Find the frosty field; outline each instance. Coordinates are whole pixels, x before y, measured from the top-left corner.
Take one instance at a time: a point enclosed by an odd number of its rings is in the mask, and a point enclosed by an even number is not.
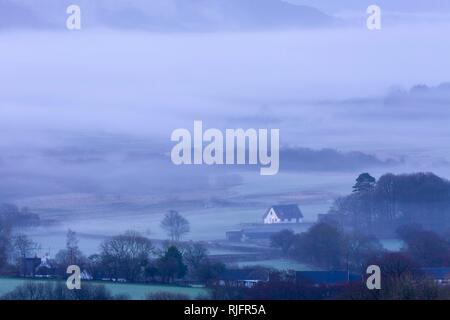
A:
[[[91,282],[89,283],[103,285],[115,295],[127,295],[133,300],[143,300],[148,293],[167,292],[187,295],[192,299],[193,299],[200,295],[205,295],[209,292],[205,289],[199,288],[182,287],[165,285],[156,285],[134,284],[121,283],[101,282]],[[30,281],[35,282],[54,282],[58,280],[40,280],[32,279],[34,280],[11,278],[0,278],[0,296],[1,296],[13,290],[18,286]]]

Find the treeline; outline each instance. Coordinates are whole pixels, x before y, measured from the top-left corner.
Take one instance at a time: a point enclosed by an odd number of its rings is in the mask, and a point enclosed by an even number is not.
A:
[[[182,236],[189,231],[189,223],[182,215],[175,211],[169,211],[161,222],[161,226],[167,233],[170,239],[158,247],[154,246],[151,240],[135,231],[129,231],[106,239],[100,246],[98,253],[87,256],[80,250],[76,233],[69,229],[66,238],[66,246],[55,255],[54,259],[46,258],[46,266],[37,269],[41,276],[67,277],[66,268],[71,265],[78,265],[91,279],[136,282],[157,282],[170,283],[183,279],[195,282],[205,283],[219,274],[225,268],[222,264],[209,260],[207,248],[200,243],[181,241]],[[40,246],[25,235],[17,232],[4,220],[0,220],[0,275],[24,276],[26,258],[37,256]]]
[[[316,285],[298,281],[293,272],[270,270],[269,282],[261,282],[250,288],[225,285],[218,285],[215,280],[224,269],[223,265],[209,260],[206,248],[200,243],[186,243],[169,241],[161,247],[155,248],[151,241],[138,233],[130,231],[106,240],[102,243],[98,254],[85,257],[78,247],[76,234],[71,230],[67,235],[67,246],[57,254],[56,261],[58,267],[57,276],[65,280],[65,267],[70,264],[77,264],[97,279],[124,280],[131,282],[159,282],[172,283],[184,279],[191,283],[197,282],[209,284],[210,296],[200,297],[204,299],[261,299],[266,300],[283,299],[302,299],[450,299],[449,286],[440,286],[430,279],[420,270],[424,267],[450,266],[450,240],[435,233],[413,225],[398,228],[398,237],[404,241],[405,245],[401,252],[395,253],[388,252],[382,248],[377,238],[346,232],[335,225],[320,223],[315,225],[306,233],[298,234],[285,230],[272,236],[272,245],[280,249],[285,256],[314,265],[322,269],[339,270],[347,270],[364,275],[368,265],[379,265],[382,271],[382,290],[368,291],[363,278],[355,283],[334,285]],[[94,300],[127,299],[127,296],[114,296],[102,286],[87,283],[82,286],[82,291],[69,292],[65,286],[57,283],[29,283],[22,285],[1,299],[31,299]],[[147,295],[147,299],[160,300],[189,299],[184,295],[159,292]]]
[[[7,226],[10,228],[16,227],[20,227],[35,226],[40,224],[41,222],[40,216],[32,212],[26,207],[21,208],[13,204],[0,204],[0,220],[2,224]]]
[[[393,253],[385,252],[368,260],[365,265],[377,264],[382,271],[381,276],[381,290],[368,290],[364,276],[358,281],[347,283],[331,285],[317,285],[295,280],[295,275],[288,271],[273,271],[268,282],[261,282],[250,288],[226,286],[212,288],[212,299],[225,300],[446,300],[450,299],[450,287],[440,285],[420,271],[416,263],[403,253]]]
[[[37,226],[43,222],[38,215],[32,212],[26,207],[21,208],[12,204],[0,204],[0,272],[3,272],[6,267],[7,269],[9,261],[17,262],[22,257],[32,253],[39,249],[39,246],[23,234],[17,231],[24,227]]]
[[[0,298],[6,300],[124,300],[130,298],[125,295],[114,295],[102,285],[93,284],[86,280],[101,280],[138,283],[174,283],[183,285],[185,283],[196,283],[206,284],[217,277],[226,267],[221,263],[211,261],[208,257],[208,250],[200,243],[187,243],[168,241],[158,248],[147,238],[134,231],[129,231],[106,240],[101,244],[99,253],[87,256],[79,249],[77,236],[74,231],[68,230],[65,248],[56,253],[55,259],[50,259],[45,263],[51,269],[47,269],[39,276],[48,276],[57,281],[39,282],[30,282],[19,286],[9,293]],[[82,275],[89,276],[83,283],[81,290],[68,290],[65,284],[67,277],[66,269],[70,265],[78,265],[82,271]],[[156,292],[145,296],[149,300],[187,300],[191,297],[185,295],[166,292]],[[2,274],[22,276],[22,266],[25,256],[15,259],[16,263],[3,265]],[[28,243],[33,242],[27,238]]]
[[[78,265],[95,279],[123,280],[133,282],[156,282],[171,283],[177,280],[187,279],[204,283],[218,275],[225,268],[222,264],[210,261],[206,247],[199,243],[181,241],[182,236],[190,230],[189,222],[180,214],[176,211],[171,210],[166,214],[161,222],[161,227],[165,230],[170,239],[159,247],[154,246],[151,240],[135,231],[129,231],[106,240],[100,245],[99,253],[87,257],[79,250],[78,241],[74,232],[69,230],[67,235],[66,248],[57,253],[55,258],[58,269],[58,274],[64,275],[68,265]]]
[[[367,173],[363,173],[357,178],[351,194],[337,199],[328,213],[321,218],[329,220],[333,220],[348,229],[359,231],[366,234],[375,234],[381,236],[392,236],[398,227],[409,224],[418,224],[424,228],[443,233],[450,232],[450,181],[439,177],[432,173],[420,173],[395,175],[390,173],[382,176],[377,180]]]
[[[336,226],[325,223],[319,223],[312,226],[307,232],[296,234],[290,230],[284,230],[274,234],[271,238],[271,246],[280,248],[283,254],[291,258],[301,262],[313,265],[321,269],[332,270],[341,270],[349,267],[351,270],[359,272],[368,258],[382,252],[383,248],[381,244],[377,238],[358,233],[344,233],[343,230]]]
[[[171,283],[185,279],[193,282],[197,281],[203,283],[217,276],[225,268],[222,264],[210,261],[206,247],[199,243],[187,243],[168,241],[161,247],[155,247],[149,239],[134,231],[129,231],[106,240],[101,244],[99,253],[87,257],[79,250],[74,233],[69,230],[67,238],[67,247],[56,254],[57,275],[66,276],[66,268],[70,265],[77,265],[95,279],[134,282],[154,282]]]
[[[307,232],[296,234],[289,230],[283,230],[273,235],[271,239],[271,245],[280,249],[284,255],[301,262],[313,265],[321,269],[332,270],[348,270],[359,273],[364,273],[368,261],[377,259],[387,253],[378,238],[357,232],[346,232],[338,226],[326,223],[318,223],[310,228]],[[427,267],[450,267],[450,237],[445,237],[429,230],[424,229],[417,225],[405,225],[397,229],[396,234],[403,244],[400,253],[413,262],[418,268]]]
[[[335,224],[319,223],[311,227],[306,233],[296,234],[289,230],[283,230],[273,235],[271,239],[271,245],[280,249],[283,255],[301,262],[311,264],[321,269],[334,270],[348,270],[349,272],[362,275],[361,281],[357,281],[349,284],[313,286],[303,283],[298,283],[291,272],[277,272],[271,275],[269,283],[260,283],[250,289],[218,288],[213,292],[216,298],[225,297],[231,299],[284,299],[352,299],[358,300],[381,299],[403,300],[420,299],[450,299],[450,287],[439,285],[424,272],[425,268],[442,267],[450,267],[450,239],[416,225],[406,225],[396,229],[396,235],[403,243],[402,249],[398,252],[390,252],[384,249],[376,237],[354,232],[345,231]],[[382,286],[381,290],[368,290],[365,282],[366,270],[369,265],[377,265],[381,268]]]

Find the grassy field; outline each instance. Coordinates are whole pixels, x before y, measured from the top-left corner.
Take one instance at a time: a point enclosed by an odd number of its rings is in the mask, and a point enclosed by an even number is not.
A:
[[[180,286],[159,285],[134,284],[122,283],[99,282],[88,282],[94,284],[99,284],[103,285],[115,295],[120,294],[125,294],[134,300],[140,300],[144,299],[146,294],[160,292],[164,291],[165,292],[185,294],[193,299],[200,295],[205,295],[209,292],[205,289],[201,288],[179,287]],[[13,290],[18,286],[30,281],[37,282],[52,282],[58,280],[49,280],[10,278],[0,278],[0,296]]]

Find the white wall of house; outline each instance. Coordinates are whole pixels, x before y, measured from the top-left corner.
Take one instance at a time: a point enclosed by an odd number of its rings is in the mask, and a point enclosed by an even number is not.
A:
[[[269,212],[264,219],[264,224],[269,224],[280,223],[281,221],[278,217],[272,207]]]

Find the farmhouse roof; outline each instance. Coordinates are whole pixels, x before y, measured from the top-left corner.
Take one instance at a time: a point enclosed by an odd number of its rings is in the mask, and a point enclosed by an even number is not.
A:
[[[286,219],[292,219],[303,218],[303,215],[301,211],[298,206],[299,205],[293,204],[290,204],[286,205],[275,205],[269,208],[264,215],[263,219],[267,216],[271,209],[273,209],[279,218],[283,220]]]

